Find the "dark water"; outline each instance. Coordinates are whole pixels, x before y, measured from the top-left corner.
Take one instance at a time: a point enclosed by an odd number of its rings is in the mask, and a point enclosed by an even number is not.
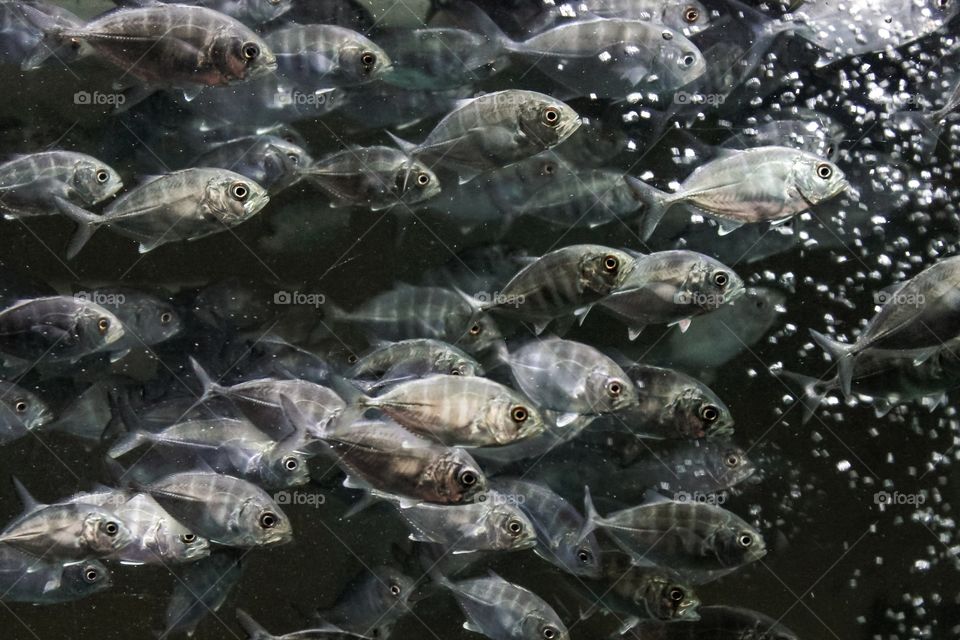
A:
[[[760,527],[771,551],[764,559],[698,591],[704,603],[750,607],[780,620],[804,639],[960,638],[960,569],[953,508],[960,486],[951,464],[957,457],[957,418],[952,402],[931,412],[916,405],[902,406],[880,419],[868,404],[838,405],[803,425],[787,384],[769,372],[771,365],[818,376],[830,366],[808,339],[807,329],[824,330],[828,317],[846,335],[873,314],[873,292],[913,274],[956,248],[955,132],[948,128],[932,151],[906,154],[897,162],[920,180],[881,181],[866,209],[883,220],[833,227],[830,213],[845,205],[828,203],[818,214],[836,234],[816,248],[796,248],[760,260],[724,258],[747,283],[780,287],[787,295],[786,308],[766,337],[712,375],[711,385],[736,416],[736,440],[758,463],[761,482],[746,485],[724,505]],[[642,250],[668,248],[666,239],[640,243],[634,222],[615,222],[591,231],[522,220],[505,229],[489,223],[464,234],[451,211],[405,213],[332,210],[317,191],[300,184],[275,197],[263,213],[234,230],[194,242],[169,244],[143,257],[129,240],[102,230],[73,262],[62,257],[73,226],[60,217],[3,224],[0,253],[6,266],[62,291],[105,284],[182,290],[229,278],[256,284],[266,297],[278,289],[316,292],[348,309],[398,282],[414,282],[451,261],[460,251],[500,242],[536,255],[581,241]],[[409,549],[404,526],[388,509],[372,509],[346,521],[341,517],[357,495],[339,487],[340,473],[317,462],[311,490],[325,497],[321,506],[285,506],[297,536],[294,544],[244,554],[244,577],[221,611],[202,622],[195,637],[210,640],[242,637],[232,611],[242,607],[275,634],[305,626],[304,612],[330,604],[353,574],[391,560],[393,544]],[[0,150],[12,154],[53,146],[91,153],[115,166],[125,178],[177,167],[179,139],[150,137],[156,125],[145,116],[113,116],[108,107],[74,105],[76,91],[110,91],[113,72],[90,60],[25,74],[10,65],[0,66],[0,83],[7,95],[0,103]],[[162,567],[116,567],[113,589],[78,602],[45,607],[16,604],[0,606],[2,638],[141,638],[163,629],[163,612],[175,579]],[[694,126],[701,139],[716,143],[749,117],[804,97],[825,96],[819,105],[844,125],[843,170],[864,163],[867,152],[911,151],[902,140],[882,136],[854,110],[866,90],[853,87],[839,100],[842,73],[809,74],[810,57],[800,44],[779,44],[783,66],[801,71],[799,79],[770,89],[756,106],[747,91],[735,92],[721,113],[709,113]],[[60,434],[39,434],[0,449],[0,471],[21,479],[40,499],[52,500],[109,479],[98,451]],[[617,628],[613,618],[577,622],[579,608],[552,567],[527,551],[481,561],[507,579],[531,589],[556,607],[576,639],[606,637]],[[393,631],[395,640],[480,637],[461,628],[462,616],[452,599],[436,594],[422,601]],[[640,150],[620,153],[608,166],[639,175],[651,169],[664,184],[688,172],[670,165],[671,149],[688,139],[671,132],[652,149],[644,126],[627,123],[624,131]],[[380,131],[360,131],[335,113],[325,120],[297,122],[314,158],[349,144],[389,144]],[[157,350],[160,362],[138,353],[118,366],[141,377],[157,376],[175,389],[184,375],[182,354],[191,348],[189,337]],[[599,347],[628,348],[622,326],[595,315],[565,337]],[[321,326],[312,308],[268,319],[303,337]],[[483,87],[550,86],[545,80],[512,70]],[[925,505],[878,506],[878,491],[924,495]],[[628,105],[604,105],[573,100],[578,112],[614,117],[630,110]],[[0,481],[0,521],[20,512],[11,486]],[[672,329],[652,327],[631,350],[638,355]],[[904,76],[903,67],[871,56],[879,75]],[[407,139],[421,140],[436,119],[402,132]],[[824,235],[817,222],[807,219],[804,228]],[[893,202],[894,185],[904,188],[904,200]],[[62,3],[88,16],[96,10]],[[572,463],[566,473],[576,477],[581,471]],[[68,400],[70,388],[52,394]]]

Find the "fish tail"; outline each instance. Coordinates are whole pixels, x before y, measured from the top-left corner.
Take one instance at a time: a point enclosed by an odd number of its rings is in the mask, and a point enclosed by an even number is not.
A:
[[[645,241],[649,238],[672,204],[672,196],[632,176],[625,176],[625,181],[637,199],[643,203],[646,209],[641,226],[641,236]]]
[[[584,510],[586,518],[579,534],[579,542],[581,542],[597,529],[602,518],[595,509],[589,487],[585,485],[584,490]]]
[[[202,389],[202,394],[194,404],[194,407],[207,401],[213,397],[222,393],[223,387],[214,381],[200,364],[191,356],[189,359],[193,371],[201,385]]]
[[[25,2],[18,2],[14,4],[23,21],[42,32],[43,36],[33,50],[21,63],[21,70],[28,71],[37,69],[48,59],[56,54],[56,50],[64,43],[68,36],[68,27],[61,22]],[[79,28],[82,25],[74,25]]]
[[[71,259],[75,257],[103,222],[102,218],[56,195],[54,201],[62,214],[74,220],[78,225],[76,232],[68,245],[67,258]]]
[[[238,608],[236,611],[236,616],[238,623],[247,636],[248,640],[269,640],[274,637],[268,632],[247,613],[243,610]]]
[[[840,343],[814,330],[810,330],[811,337],[838,365],[838,379],[840,388],[845,397],[851,396],[854,362],[854,345]]]
[[[836,380],[825,381],[808,376],[784,370],[778,374],[797,385],[801,391],[798,395],[798,400],[803,408],[803,424],[807,423],[813,416],[827,394],[836,384]]]
[[[148,441],[148,437],[141,431],[133,431],[122,436],[108,449],[108,456],[114,459],[119,458],[136,449]]]

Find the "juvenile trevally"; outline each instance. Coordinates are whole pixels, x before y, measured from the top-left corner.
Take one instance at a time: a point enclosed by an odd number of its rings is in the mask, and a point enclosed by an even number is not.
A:
[[[508,89],[459,102],[454,110],[438,123],[423,142],[416,145],[394,138],[407,154],[428,164],[439,163],[459,173],[462,182],[466,182],[480,173],[501,168],[558,145],[571,135],[580,125],[580,118],[574,110],[564,103],[547,95],[531,91]]]
[[[718,395],[703,382],[675,370],[636,363],[624,368],[636,391],[637,403],[625,409],[621,415],[623,421],[621,425],[643,437],[671,439],[699,439],[733,433],[734,420],[729,409]]]
[[[306,484],[309,479],[308,456],[298,450],[303,441],[300,433],[293,433],[286,440],[275,441],[244,419],[214,418],[182,421],[157,431],[135,430],[115,442],[108,451],[111,457],[118,458],[144,445],[159,445],[163,448],[199,457],[216,472],[238,477],[268,488],[281,488]]]
[[[849,186],[844,173],[830,161],[800,150],[781,146],[768,146],[730,152],[697,168],[673,193],[664,192],[631,176],[624,178],[647,207],[641,230],[644,239],[649,238],[667,211],[676,204],[686,204],[717,219],[721,236],[745,224],[765,222],[780,224],[809,209],[840,194]]]
[[[33,392],[10,382],[0,381],[0,445],[7,444],[25,436],[30,432],[49,423],[54,419],[54,415],[48,405]]]
[[[77,561],[93,557],[107,557],[126,545],[133,539],[130,529],[123,519],[112,509],[70,500],[49,504],[39,503],[22,490],[17,482],[19,496],[25,510],[0,532],[0,544],[5,544],[50,561],[60,560]]]
[[[547,603],[534,593],[520,586],[510,583],[491,572],[490,576],[453,582],[439,575],[434,575],[434,579],[451,592],[466,616],[465,629],[483,634],[492,640],[569,640],[569,634],[561,619]]]
[[[850,383],[850,394],[860,397],[873,407],[878,417],[885,415],[896,405],[917,401],[930,410],[950,402],[946,393],[960,386],[960,338],[953,338],[918,364],[914,352],[876,349],[868,349],[858,354],[853,364]],[[826,379],[819,379],[785,371],[780,374],[800,386],[798,399],[803,405],[803,421],[807,422],[830,392],[840,390],[841,386],[838,373]],[[814,341],[836,361],[844,356],[844,352],[836,349],[837,343],[817,332],[811,331]]]
[[[457,347],[437,340],[425,339],[412,339],[380,344],[359,358],[345,373],[346,377],[353,379],[375,378],[381,380],[384,384],[407,377],[421,377],[433,374],[440,374],[468,376],[481,376],[484,372],[483,368],[477,360]]]
[[[225,169],[207,168],[192,168],[152,178],[126,193],[108,206],[101,215],[95,215],[59,197],[54,198],[62,213],[76,221],[79,227],[66,252],[69,258],[73,258],[101,225],[140,243],[140,253],[145,253],[169,242],[196,239],[220,232],[240,224],[259,212],[270,199],[265,189],[247,177]]]
[[[43,298],[24,299],[0,311],[0,352],[32,362],[40,358],[59,361],[75,361],[85,356],[106,350],[124,336],[123,325],[115,315],[98,304],[72,296],[54,296]]]
[[[585,510],[587,517],[583,535],[599,528],[603,529],[638,566],[655,565],[669,568],[686,580],[694,584],[703,584],[715,580],[763,557],[766,553],[763,536],[737,515],[718,506],[703,502],[670,500],[653,492],[648,493],[645,503],[601,517],[595,510],[588,487],[585,491]]]
[[[143,5],[153,1],[157,1],[169,4],[191,5],[205,7],[229,16],[247,25],[254,26],[273,20],[287,13],[293,5],[293,0],[113,0],[117,5]]]
[[[171,302],[150,294],[130,288],[115,288],[100,288],[90,291],[82,291],[75,294],[79,298],[86,297],[93,301],[100,301],[113,312],[123,325],[124,333],[122,337],[107,348],[113,359],[118,359],[132,349],[153,346],[177,336],[185,327],[180,314]]]
[[[490,483],[495,490],[494,497],[501,497],[517,505],[530,520],[535,529],[537,540],[535,551],[539,556],[563,570],[576,576],[599,577],[601,570],[601,549],[595,535],[591,533],[581,540],[581,533],[584,523],[584,517],[569,503],[545,484],[507,477],[499,477]]]
[[[237,609],[236,613],[238,622],[249,640],[368,640],[367,636],[346,631],[331,625],[303,629],[282,635],[273,635],[257,622],[243,610]]]
[[[577,315],[582,319],[589,307],[623,285],[630,273],[635,261],[633,255],[625,251],[599,245],[573,245],[552,251],[531,262],[521,270],[498,292],[475,294],[481,309],[492,310],[532,322],[538,335],[553,320]]]
[[[824,339],[824,347],[836,358],[841,391],[849,397],[856,360],[867,349],[910,351],[918,364],[939,351],[945,343],[957,337],[960,317],[960,256],[942,259],[907,281],[876,295],[882,306],[851,345]]]
[[[333,625],[343,630],[379,640],[384,640],[389,636],[393,626],[401,617],[410,611],[408,602],[414,593],[416,580],[392,566],[384,565],[368,570],[366,568],[346,585],[330,608],[317,610],[313,615],[317,622]]]
[[[442,504],[458,504],[472,501],[487,489],[487,481],[476,461],[463,449],[443,446],[415,435],[395,423],[380,421],[360,421],[328,431],[324,436],[324,440],[337,456],[337,462],[348,473],[347,486],[406,497],[409,501],[423,501]]]
[[[376,146],[347,149],[322,158],[305,169],[303,175],[307,180],[321,188],[329,196],[331,207],[361,206],[376,211],[400,205],[415,205],[437,196],[441,190],[441,185],[435,173],[425,164],[409,157],[401,151],[389,147]]]
[[[620,630],[621,634],[645,620],[655,620],[669,622],[700,619],[697,611],[701,601],[692,587],[686,584],[667,568],[636,566],[628,555],[609,550],[602,556],[602,574],[592,588],[588,585],[583,590],[593,604],[599,594],[599,600],[591,609],[602,608],[613,612],[621,623]]]
[[[402,382],[373,397],[365,395],[345,380],[335,382],[335,387],[348,402],[361,411],[367,408],[376,409],[386,414],[410,431],[449,446],[478,447],[504,445],[537,435],[544,430],[544,420],[535,404],[514,390],[486,378],[437,374]]]
[[[710,14],[704,5],[697,0],[582,0],[575,5],[591,14],[606,18],[625,18],[647,20],[670,27],[675,30],[691,34],[697,33],[711,26]]]
[[[503,342],[502,335],[494,320],[487,314],[478,311],[474,300],[454,290],[440,287],[416,287],[402,284],[369,299],[355,310],[348,312],[343,311],[328,302],[324,307],[336,324],[360,326],[373,340],[401,340],[417,338],[436,339],[459,347],[472,354],[476,354]]]
[[[7,219],[57,214],[59,210],[54,197],[62,198],[84,208],[93,206],[114,196],[123,186],[122,180],[116,171],[101,161],[89,155],[67,151],[48,151],[18,156],[0,165],[0,210]]]
[[[725,305],[707,314],[693,318],[685,333],[675,326],[666,337],[659,341],[644,354],[644,361],[654,365],[679,369],[689,374],[701,376],[701,372],[714,372],[760,341],[769,331],[781,313],[785,312],[786,295],[781,291],[766,287],[751,287],[732,305]]]
[[[481,551],[505,551],[527,549],[535,546],[537,539],[536,531],[529,519],[513,501],[495,491],[486,491],[475,503],[460,505],[443,505],[424,503],[408,506],[397,504],[398,514],[410,530],[409,538],[417,542],[441,544],[451,553],[457,554]]]
[[[151,494],[172,516],[199,535],[215,543],[242,548],[256,547],[287,543],[292,540],[292,528],[289,520],[269,494],[257,486],[242,479],[206,471],[184,471],[144,482],[135,479],[130,482],[135,489]]]
[[[327,24],[289,24],[265,35],[266,42],[275,55],[277,62],[277,74],[305,91],[343,87],[371,82],[384,76],[391,69],[391,60],[384,50],[362,34],[343,27]]]
[[[509,354],[508,363],[517,386],[541,408],[561,413],[556,422],[560,426],[569,423],[579,415],[598,415],[623,411],[638,403],[637,391],[619,365],[601,352],[586,344],[557,338],[548,338],[543,340],[534,340]]]
[[[406,89],[421,90],[445,90],[474,84],[483,81],[507,67],[508,61],[498,43],[480,34],[464,29],[443,27],[439,28],[405,29],[387,30],[377,36],[377,42],[387,51],[393,64],[392,69],[384,77],[384,81]]]
[[[0,602],[22,602],[34,604],[54,604],[75,601],[105,590],[112,586],[111,574],[102,563],[96,560],[63,564],[44,559],[22,552],[9,545],[0,545]]]
[[[249,178],[264,188],[271,194],[275,194],[293,185],[301,179],[303,169],[312,164],[312,159],[304,148],[298,144],[273,135],[256,135],[232,139],[218,144],[193,160],[190,164],[196,167],[213,167],[227,169]]]
[[[193,532],[171,516],[150,495],[103,487],[93,492],[79,494],[71,498],[69,502],[92,504],[111,509],[119,515],[130,530],[130,539],[126,545],[115,550],[108,558],[126,564],[156,564],[163,565],[196,561],[209,555],[210,551],[209,541]],[[26,495],[22,485],[17,484],[22,496]]]
[[[749,609],[717,605],[699,607],[697,611],[700,619],[655,623],[649,623],[636,627],[630,631],[629,640],[646,640],[653,638],[660,640],[699,640],[707,637],[713,640],[800,640],[800,636],[791,631],[780,622],[765,614]]]
[[[163,634],[166,638],[173,634],[182,633],[192,635],[201,621],[209,615],[216,614],[240,580],[243,567],[241,562],[243,555],[239,550],[229,549],[218,549],[208,557],[186,566],[173,582],[173,591],[165,612],[166,627]]]
[[[598,303],[601,308],[627,325],[629,338],[633,341],[649,324],[678,324],[681,330],[687,329],[693,317],[713,311],[725,305],[734,303],[744,292],[744,283],[733,270],[711,257],[691,251],[673,250],[638,256],[633,260],[626,276],[612,292]]]
[[[66,26],[48,19],[43,40],[32,55],[24,61],[22,67],[27,70],[36,68],[54,52],[51,48],[67,42],[76,42],[92,49],[93,55],[120,68],[124,74],[150,87],[182,89],[194,96],[201,87],[234,84],[269,73],[276,68],[276,58],[261,37],[233,18],[209,9],[178,4],[167,6],[158,3],[108,12],[80,27]],[[28,4],[24,9],[38,24],[44,24],[42,17],[34,16]]]
[[[675,495],[680,493],[705,495],[729,489],[745,481],[755,473],[756,467],[743,449],[732,442],[722,439],[699,440],[641,444],[623,447],[621,461],[626,466],[610,475],[610,486],[629,486],[641,489],[652,489]]]

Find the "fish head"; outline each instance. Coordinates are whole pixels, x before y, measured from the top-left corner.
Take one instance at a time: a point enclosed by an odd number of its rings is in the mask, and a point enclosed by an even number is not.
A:
[[[672,413],[671,422],[675,424],[680,437],[695,439],[728,435],[733,431],[734,421],[729,409],[713,391],[695,379],[677,375],[677,385],[673,391],[673,400],[668,405],[668,409]]]
[[[470,503],[487,492],[488,483],[478,464],[474,461],[470,455],[461,449],[454,449],[448,454],[443,456],[438,460],[430,471],[438,480],[440,491],[453,503]]]
[[[764,539],[760,533],[745,523],[730,522],[718,527],[714,537],[715,552],[721,563],[726,567],[738,567],[755,562],[766,555],[766,549]]]
[[[458,350],[448,349],[443,349],[439,351],[434,359],[433,367],[434,371],[445,374],[469,377],[479,376],[483,375],[483,369],[480,363]]]
[[[637,404],[638,400],[637,388],[624,372],[618,367],[614,369],[601,364],[593,368],[587,375],[586,386],[588,401],[593,408],[595,413],[612,413]]]
[[[579,262],[579,270],[581,285],[585,289],[602,296],[607,295],[619,287],[625,280],[631,271],[635,263],[636,258],[627,252],[608,248],[599,249],[590,247],[584,250]]]
[[[409,205],[419,203],[437,196],[441,191],[440,181],[434,172],[424,164],[418,161],[412,161],[401,164],[394,178],[395,195],[403,202]]]
[[[215,36],[216,41],[210,49],[214,58],[214,63],[223,75],[232,81],[246,81],[272,73],[277,67],[277,59],[275,54],[261,37],[249,29],[238,23],[230,28],[223,29]]]
[[[745,450],[729,442],[716,442],[712,449],[706,457],[705,464],[710,475],[721,485],[727,487],[734,486],[747,479],[756,472],[756,466],[753,461],[749,459]]]
[[[95,559],[84,562],[66,565],[62,567],[61,588],[70,595],[79,598],[105,590],[112,586],[112,577],[108,569],[100,562]]]
[[[689,315],[694,315],[715,310],[724,305],[732,303],[742,296],[745,290],[744,282],[735,271],[714,258],[701,254],[693,254],[693,258],[689,263],[684,279],[675,296],[676,302],[693,306],[700,310]]]
[[[153,536],[156,542],[157,551],[163,562],[184,563],[193,561],[209,556],[211,549],[209,541],[190,530],[172,518],[161,518],[154,529]]]
[[[517,393],[512,391],[506,391],[492,399],[486,408],[484,421],[488,426],[499,444],[507,444],[535,436],[543,432],[546,426],[542,414],[533,402]]]
[[[413,594],[416,586],[416,581],[395,567],[385,565],[372,569],[373,579],[368,582],[373,591],[372,599],[376,602],[378,611],[395,609],[401,611],[406,609],[406,604]]]
[[[242,502],[234,520],[235,526],[243,532],[252,545],[263,546],[290,542],[293,538],[292,526],[288,518],[274,501],[264,494],[264,496],[251,496]]]
[[[833,162],[805,153],[799,153],[794,163],[789,180],[801,197],[805,201],[811,206],[831,199],[846,190],[849,185],[844,173]]]
[[[516,550],[532,548],[536,544],[537,536],[534,526],[520,508],[511,500],[515,496],[508,496],[494,492],[487,492],[486,499],[494,503],[487,516],[494,539],[494,548],[504,550]]]
[[[260,475],[265,486],[283,488],[306,485],[310,479],[307,455],[298,451],[282,450],[278,446],[262,455],[260,461],[262,467]]]
[[[130,543],[133,539],[130,528],[116,513],[102,508],[84,505],[86,509],[81,528],[81,536],[87,548],[96,555],[108,555]]]
[[[697,610],[701,602],[692,587],[672,579],[665,575],[654,581],[649,594],[647,604],[650,610],[659,620],[668,621],[686,620],[691,621],[700,619]]]
[[[706,60],[698,47],[680,32],[665,27],[662,33],[662,39],[659,43],[660,54],[658,58],[658,69],[663,77],[672,79],[671,84],[678,87],[684,86],[693,82],[705,74],[707,70]]]
[[[567,570],[574,575],[592,578],[599,578],[602,573],[601,559],[602,555],[602,550],[593,532],[589,533],[581,539],[581,531],[575,530],[563,536],[558,547],[555,551]]]
[[[121,339],[125,333],[124,325],[117,316],[103,307],[91,302],[84,302],[79,313],[78,324],[78,332],[82,339],[91,347],[104,347],[114,343]]]
[[[520,624],[520,633],[518,637],[523,640],[569,640],[569,632],[563,623],[554,611],[537,608],[532,608],[526,612]]]
[[[161,342],[178,335],[184,328],[183,319],[173,306],[164,302],[160,302],[155,305],[149,305],[149,313],[144,319],[148,324],[145,333],[148,338],[152,340],[151,344]]]
[[[480,353],[491,347],[502,343],[503,336],[496,322],[490,314],[481,312],[475,312],[469,321],[466,330],[457,342],[457,346],[472,354]]]
[[[73,175],[72,186],[84,204],[88,206],[96,204],[115,196],[123,187],[123,183],[119,174],[113,169],[105,164],[91,160],[77,161]]]
[[[521,132],[535,141],[537,145],[544,149],[552,147],[564,141],[578,129],[582,123],[579,114],[565,103],[541,94],[533,94],[532,98],[528,92],[522,92],[523,100],[517,109],[518,125]]]
[[[267,179],[263,180],[263,184],[268,184],[278,190],[285,188],[298,180],[305,169],[312,165],[313,160],[306,150],[294,142],[271,136],[266,147],[262,164],[265,168],[265,175]]]
[[[256,214],[266,205],[269,200],[268,192],[256,182],[242,175],[229,171],[220,172],[208,182],[205,197],[206,210],[226,226],[233,226],[242,222]]]
[[[386,52],[380,47],[368,39],[356,33],[353,37],[347,38],[338,50],[338,59],[340,71],[354,84],[363,84],[380,78],[392,69],[392,62]]]
[[[36,395],[24,389],[17,387],[13,387],[11,392],[7,392],[2,399],[2,403],[9,416],[29,430],[37,428],[51,421],[55,417],[50,408]]]

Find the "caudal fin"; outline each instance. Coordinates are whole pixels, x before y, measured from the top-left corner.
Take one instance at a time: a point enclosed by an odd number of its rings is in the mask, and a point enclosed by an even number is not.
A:
[[[54,201],[62,214],[72,219],[79,225],[68,246],[67,253],[68,260],[74,258],[104,221],[101,216],[96,215],[56,195]]]
[[[837,342],[814,330],[810,330],[811,337],[838,365],[838,379],[840,388],[845,397],[849,397],[851,393],[855,359],[854,345]]]
[[[581,542],[587,538],[591,533],[597,529],[602,518],[595,509],[589,487],[585,485],[584,490],[584,511],[585,519],[579,535],[579,541]]]
[[[836,380],[826,381],[784,370],[777,374],[794,383],[801,390],[797,397],[803,408],[803,423],[805,424],[811,419],[830,389],[836,387]]]
[[[673,202],[670,195],[632,176],[625,176],[624,179],[636,198],[642,202],[645,208],[644,216],[641,225],[641,236],[643,240],[649,239]]]
[[[248,614],[243,609],[237,609],[236,612],[237,621],[247,636],[248,640],[270,640],[275,637],[258,623]]]

